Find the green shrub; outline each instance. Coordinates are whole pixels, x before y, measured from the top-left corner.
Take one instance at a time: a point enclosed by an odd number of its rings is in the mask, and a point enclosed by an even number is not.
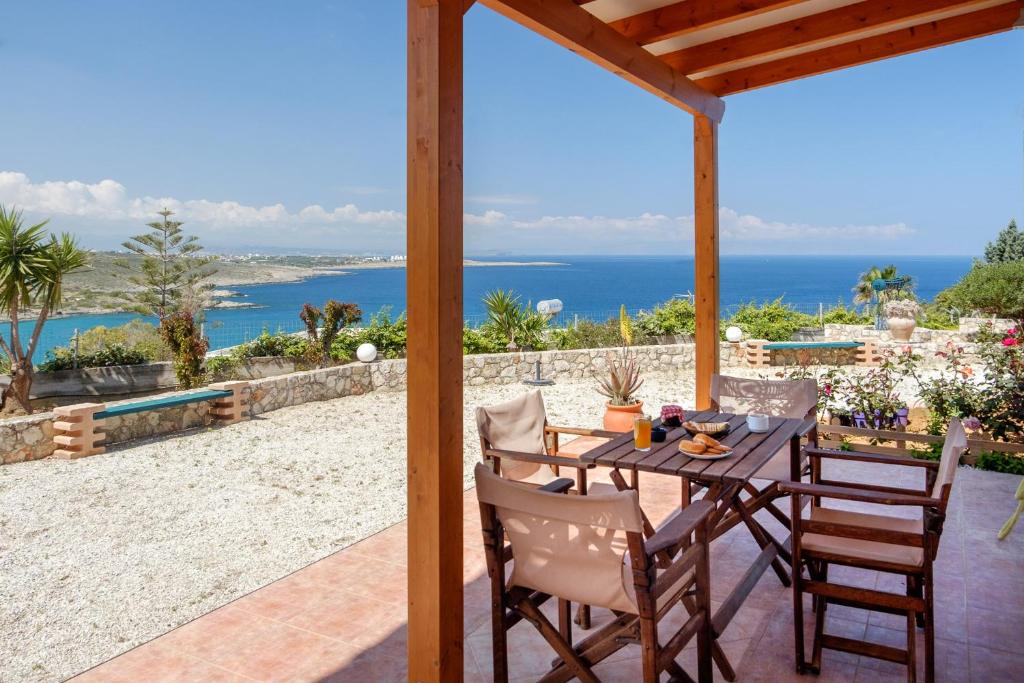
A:
[[[650,313],[642,312],[638,315],[636,325],[640,332],[647,337],[651,337],[667,335],[694,335],[696,326],[695,319],[695,308],[688,298],[673,298],[655,307]]]
[[[923,305],[922,315],[918,325],[923,328],[941,330],[955,330],[959,329],[959,323],[952,318],[949,308],[937,302],[932,302]]]
[[[547,327],[547,318],[539,313],[532,311],[529,302],[525,305],[521,303],[521,298],[511,290],[494,290],[485,295],[483,302],[487,310],[487,321],[481,327],[479,331],[505,348],[513,345],[521,349],[543,350],[546,346],[544,338],[544,333]]]
[[[138,365],[148,363],[149,359],[140,350],[132,349],[118,343],[108,345],[89,353],[79,353],[77,367],[81,368],[108,367],[124,365]],[[47,352],[45,361],[39,364],[36,368],[41,372],[53,372],[75,368],[74,350],[64,347],[60,347]]]
[[[377,349],[378,357],[388,359],[405,357],[407,338],[407,322],[403,313],[393,320],[390,316],[390,308],[386,307],[372,316],[368,325],[358,330],[343,330],[334,341],[331,347],[331,357],[339,361],[348,361],[354,358],[356,349],[363,343],[372,343]]]
[[[791,305],[783,302],[781,297],[770,302],[759,305],[755,302],[744,304],[726,322],[724,326],[738,326],[749,339],[764,339],[770,341],[789,341],[800,328],[817,326],[818,322],[816,317],[799,312]]]
[[[823,324],[862,325],[872,324],[873,320],[871,316],[861,313],[854,307],[847,307],[844,302],[840,301],[834,306],[825,311],[822,320]]]
[[[179,311],[164,318],[161,322],[160,332],[163,339],[172,351],[174,359],[173,364],[179,388],[186,389],[197,387],[205,381],[206,375],[204,367],[205,356],[209,346],[208,340],[202,336],[192,314],[185,311]]]
[[[241,359],[257,357],[286,357],[296,359],[304,358],[307,354],[308,341],[304,338],[289,334],[281,333],[270,334],[265,328],[259,337],[237,347],[233,350],[232,355]]]
[[[224,380],[233,378],[237,369],[242,363],[244,359],[235,356],[230,354],[211,357],[206,359],[205,367],[208,375],[216,380]]]
[[[597,322],[589,320],[580,320],[575,325],[562,329],[556,329],[551,332],[551,340],[554,346],[561,350],[618,347],[623,345],[620,321],[611,318],[604,322]]]
[[[309,303],[304,304],[299,315],[306,327],[308,342],[307,350],[310,361],[322,365],[328,365],[332,359],[333,343],[342,328],[346,328],[362,319],[362,311],[356,304],[344,303],[331,299],[326,302],[322,311]]]
[[[496,353],[503,352],[507,350],[494,340],[478,330],[464,326],[463,331],[463,353],[469,355],[473,354]]]
[[[987,451],[980,454],[975,465],[979,469],[1007,473],[1017,475],[1024,475],[1024,456],[1019,454]]]
[[[936,301],[950,307],[955,307],[964,312],[977,311],[1002,317],[1018,320],[1024,319],[1024,261],[1011,261],[988,264],[978,263],[954,286],[942,292],[936,297]]]
[[[171,360],[172,354],[161,338],[159,329],[156,325],[137,319],[116,327],[97,326],[79,334],[79,352],[83,354],[91,354],[118,343],[131,350],[140,352],[148,360],[153,362]]]

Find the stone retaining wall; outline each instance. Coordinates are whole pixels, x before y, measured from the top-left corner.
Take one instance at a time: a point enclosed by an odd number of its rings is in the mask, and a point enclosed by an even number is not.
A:
[[[397,391],[405,388],[407,375],[405,358],[364,364],[357,363],[252,380],[245,394],[251,416],[290,406],[376,391]],[[618,357],[619,349],[596,349],[472,355],[464,357],[464,380],[467,385],[519,383],[534,375],[534,363],[540,360],[542,377],[557,380],[587,378],[606,369],[610,360]],[[110,418],[106,422],[107,444],[111,444],[210,425],[209,403],[203,402]],[[0,421],[0,459],[4,464],[49,457],[53,452],[53,412]],[[636,347],[632,349],[645,372],[692,372],[695,349],[693,342],[669,345]],[[742,345],[722,342],[721,347],[721,365],[722,369],[746,367]],[[936,341],[922,342],[917,349],[925,363],[934,362],[934,352],[945,342]],[[801,362],[796,355],[783,352],[772,358],[773,365]],[[810,362],[834,360],[815,356]],[[882,343],[882,347],[894,348],[899,345]]]

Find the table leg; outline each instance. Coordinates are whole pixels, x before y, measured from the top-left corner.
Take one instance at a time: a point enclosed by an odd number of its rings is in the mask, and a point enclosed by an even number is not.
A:
[[[778,556],[778,547],[760,525],[754,519],[743,503],[737,496],[734,503],[745,524],[764,553],[770,549],[772,556],[771,565],[784,586],[788,587],[792,584],[789,574]]]

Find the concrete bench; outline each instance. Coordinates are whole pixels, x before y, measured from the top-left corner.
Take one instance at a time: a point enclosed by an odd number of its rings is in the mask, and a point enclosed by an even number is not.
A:
[[[208,401],[212,402],[210,413],[219,424],[230,424],[240,421],[247,411],[241,393],[248,386],[248,382],[224,382],[211,385],[208,389],[116,405],[109,407],[102,403],[85,403],[58,407],[53,410],[56,417],[54,424],[54,458],[71,459],[103,453],[105,449],[102,445],[105,438],[103,430],[106,419],[137,413]]]
[[[881,359],[876,343],[870,340],[807,342],[794,341],[786,342],[771,342],[767,340],[748,340],[746,350],[746,359],[748,364],[755,367],[764,367],[770,365],[771,354],[772,350],[797,350],[810,351],[820,349],[856,349],[856,357],[855,364],[859,366],[870,366],[877,365]]]

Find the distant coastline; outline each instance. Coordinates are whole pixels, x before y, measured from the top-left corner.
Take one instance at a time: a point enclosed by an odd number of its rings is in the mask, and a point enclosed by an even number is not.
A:
[[[218,270],[208,281],[219,289],[212,293],[213,303],[207,310],[249,308],[261,308],[262,304],[232,300],[240,293],[222,289],[226,287],[254,285],[294,283],[321,276],[343,276],[359,270],[396,269],[406,268],[406,261],[365,261],[326,266],[291,265],[258,261],[226,260],[218,264]],[[127,293],[121,281],[93,281],[92,274],[105,268],[108,252],[94,254],[94,264],[89,274],[69,276],[66,287],[65,304],[58,312],[51,313],[49,318],[56,319],[73,316],[132,312],[132,308],[124,303]],[[466,258],[463,262],[464,267],[508,267],[565,266],[566,263],[551,261],[486,261]],[[36,320],[39,311],[24,311],[20,321]],[[85,303],[84,298],[102,300],[101,304]],[[8,318],[0,317],[0,322],[6,322]]]

